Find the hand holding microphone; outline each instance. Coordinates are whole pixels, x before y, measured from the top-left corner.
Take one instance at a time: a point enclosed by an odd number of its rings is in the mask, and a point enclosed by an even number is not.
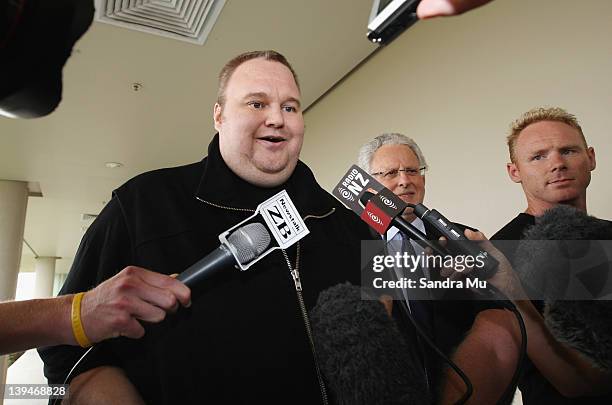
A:
[[[143,336],[145,331],[139,321],[155,323],[162,321],[168,312],[175,312],[180,305],[186,307],[191,306],[191,293],[188,287],[172,277],[134,266],[128,266],[116,275],[86,293],[82,299],[80,311],[82,325],[86,336],[91,343],[95,343],[111,337],[123,336],[131,338],[139,338]]]
[[[478,275],[481,279],[487,279],[493,276],[497,270],[499,264],[497,259],[489,254],[487,250],[472,242],[464,236],[462,230],[436,210],[431,210],[422,204],[411,205],[407,206],[414,209],[414,214],[433,227],[448,241],[444,246],[429,240],[425,235],[401,217],[401,211],[398,211],[394,216],[390,218],[390,223],[398,228],[401,232],[410,237],[427,249],[428,248],[434,253],[443,256],[450,254],[455,255],[467,255],[472,257],[483,265],[478,267],[480,271]],[[365,205],[365,210],[368,210],[368,204],[372,204],[377,207],[378,202],[373,193],[366,191],[361,195],[360,202]]]
[[[191,288],[207,280],[220,271],[233,266],[238,262],[243,264],[256,258],[268,248],[271,238],[265,226],[260,223],[250,223],[235,230],[228,238],[227,243],[223,243],[216,249],[181,273],[176,278],[131,265],[84,295],[81,304],[81,320],[86,337],[92,343],[98,342],[107,338],[121,336],[140,339],[146,331],[139,321],[154,323],[162,321],[168,312],[174,313],[180,305],[187,307],[191,305]]]
[[[523,299],[527,299],[527,295],[523,290],[521,282],[509,261],[502,252],[497,249],[486,237],[482,232],[466,229],[465,234],[466,238],[471,241],[478,242],[479,247],[486,251],[498,264],[495,272],[493,276],[488,278],[488,282],[507,297],[512,300]],[[453,279],[463,276],[462,273],[450,268],[441,270],[441,275]]]

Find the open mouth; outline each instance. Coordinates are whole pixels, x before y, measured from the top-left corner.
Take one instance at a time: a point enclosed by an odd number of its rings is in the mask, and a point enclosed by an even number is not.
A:
[[[275,143],[279,143],[285,141],[286,139],[280,136],[264,136],[257,139],[262,140],[269,142]]]

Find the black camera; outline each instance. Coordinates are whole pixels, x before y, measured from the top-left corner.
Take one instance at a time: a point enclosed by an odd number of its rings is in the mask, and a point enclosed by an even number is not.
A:
[[[369,20],[367,37],[376,44],[385,45],[389,43],[418,20],[416,13],[420,0],[374,0]]]
[[[61,100],[62,88],[62,71],[75,43],[87,30],[93,21],[94,11],[93,0],[0,0],[0,115],[17,118],[33,118],[47,115],[55,109]]]

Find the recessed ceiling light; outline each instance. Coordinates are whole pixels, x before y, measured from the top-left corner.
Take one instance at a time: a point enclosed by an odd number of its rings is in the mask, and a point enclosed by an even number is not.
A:
[[[123,166],[123,164],[119,162],[106,162],[105,165],[108,168],[114,169],[115,168],[119,168]]]

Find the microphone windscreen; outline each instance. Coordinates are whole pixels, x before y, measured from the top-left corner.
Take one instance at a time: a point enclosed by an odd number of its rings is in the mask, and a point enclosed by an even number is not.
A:
[[[393,320],[379,301],[362,299],[362,288],[346,283],[337,285],[321,292],[316,305],[311,311],[312,328],[316,347],[322,370],[331,392],[337,403],[349,405],[404,404],[429,404],[425,374],[418,355],[418,345],[414,342],[407,343]]]
[[[584,212],[569,206],[561,205],[547,211],[544,215],[536,219],[536,224],[527,230],[517,249],[513,262],[516,271],[524,286],[534,299],[553,299],[590,298],[586,292],[595,297],[600,293],[600,289],[605,285],[608,276],[607,271],[600,271],[599,265],[605,255],[604,249],[598,241],[610,239],[612,232],[612,223],[588,215]],[[583,283],[576,287],[570,283],[579,277]]]
[[[545,293],[544,319],[549,330],[555,338],[578,351],[593,365],[605,371],[612,371],[612,301],[608,299],[581,299],[567,300],[575,294],[571,283],[580,282],[580,287],[595,298],[606,294],[605,289],[610,272],[610,259],[605,251],[611,250],[600,242],[612,239],[612,223],[588,215],[583,211],[567,206],[559,206],[548,211],[541,217],[536,220],[536,224],[528,230],[518,249],[515,263],[522,280],[530,282]]]
[[[557,300],[546,303],[544,315],[546,325],[556,339],[577,350],[594,366],[606,372],[612,372],[612,301],[607,300],[591,301],[569,301]]]
[[[609,239],[612,228],[612,223],[589,215],[583,211],[573,207],[565,205],[560,205],[547,211],[540,217],[536,218],[536,225],[530,228],[526,233],[525,239],[538,240],[602,240]]]

